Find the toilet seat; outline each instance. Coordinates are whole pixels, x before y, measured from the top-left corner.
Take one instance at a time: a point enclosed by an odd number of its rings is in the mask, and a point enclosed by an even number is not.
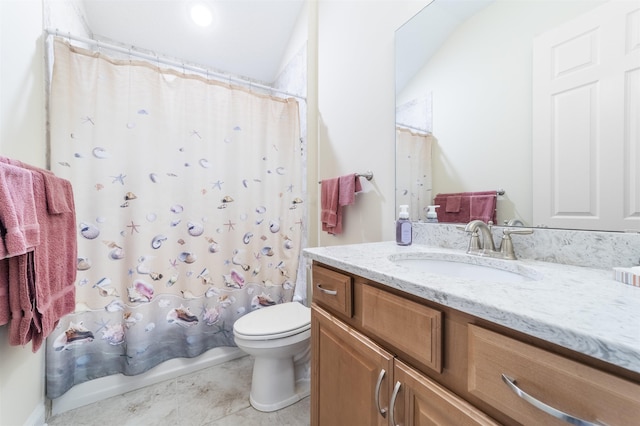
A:
[[[256,310],[238,319],[233,325],[234,335],[242,339],[249,340],[267,340],[278,339],[302,333],[310,329],[310,309],[297,302],[288,302]]]

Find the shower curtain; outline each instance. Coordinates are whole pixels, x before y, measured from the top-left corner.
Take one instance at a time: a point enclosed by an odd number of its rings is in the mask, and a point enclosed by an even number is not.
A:
[[[235,346],[232,330],[234,321],[249,311],[292,300],[303,236],[302,162],[298,105],[295,99],[280,99],[177,71],[163,70],[151,63],[115,59],[55,40],[49,111],[51,171],[72,182],[77,210],[78,264],[76,311],[62,319],[46,343],[47,397],[57,398],[77,383],[112,374],[136,375],[174,357],[193,357],[217,346]]]
[[[396,130],[396,205],[408,205],[410,218],[414,220],[426,220],[426,207],[432,203],[432,146],[436,140],[431,133],[419,133],[397,125]]]

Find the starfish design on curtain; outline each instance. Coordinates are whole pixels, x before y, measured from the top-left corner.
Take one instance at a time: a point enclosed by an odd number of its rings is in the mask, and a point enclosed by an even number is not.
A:
[[[129,228],[131,228],[131,234],[135,233],[133,232],[139,233],[138,227],[141,226],[136,224],[132,221],[131,220],[131,224],[126,226]]]
[[[112,183],[120,182],[123,186],[124,184],[124,178],[127,176],[121,173],[117,176],[111,176],[113,179]]]

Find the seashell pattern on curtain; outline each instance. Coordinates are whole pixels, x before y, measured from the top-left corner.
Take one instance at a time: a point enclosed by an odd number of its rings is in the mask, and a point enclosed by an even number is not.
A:
[[[76,312],[63,318],[46,343],[47,397],[56,398],[78,383],[112,374],[137,375],[172,357],[194,357],[216,346],[235,346],[232,330],[234,321],[249,311],[292,299],[303,236],[303,196],[298,103],[293,99],[278,99],[222,83],[155,67],[143,62],[117,60],[56,40],[49,109],[51,170],[72,182],[78,218],[78,267]]]

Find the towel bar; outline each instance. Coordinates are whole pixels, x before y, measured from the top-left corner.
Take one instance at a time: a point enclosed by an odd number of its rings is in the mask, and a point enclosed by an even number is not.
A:
[[[368,171],[364,173],[355,173],[356,177],[363,177],[367,179],[365,180],[371,181],[373,178],[373,172],[369,171]],[[323,183],[321,182],[323,181],[318,181],[319,184]]]

